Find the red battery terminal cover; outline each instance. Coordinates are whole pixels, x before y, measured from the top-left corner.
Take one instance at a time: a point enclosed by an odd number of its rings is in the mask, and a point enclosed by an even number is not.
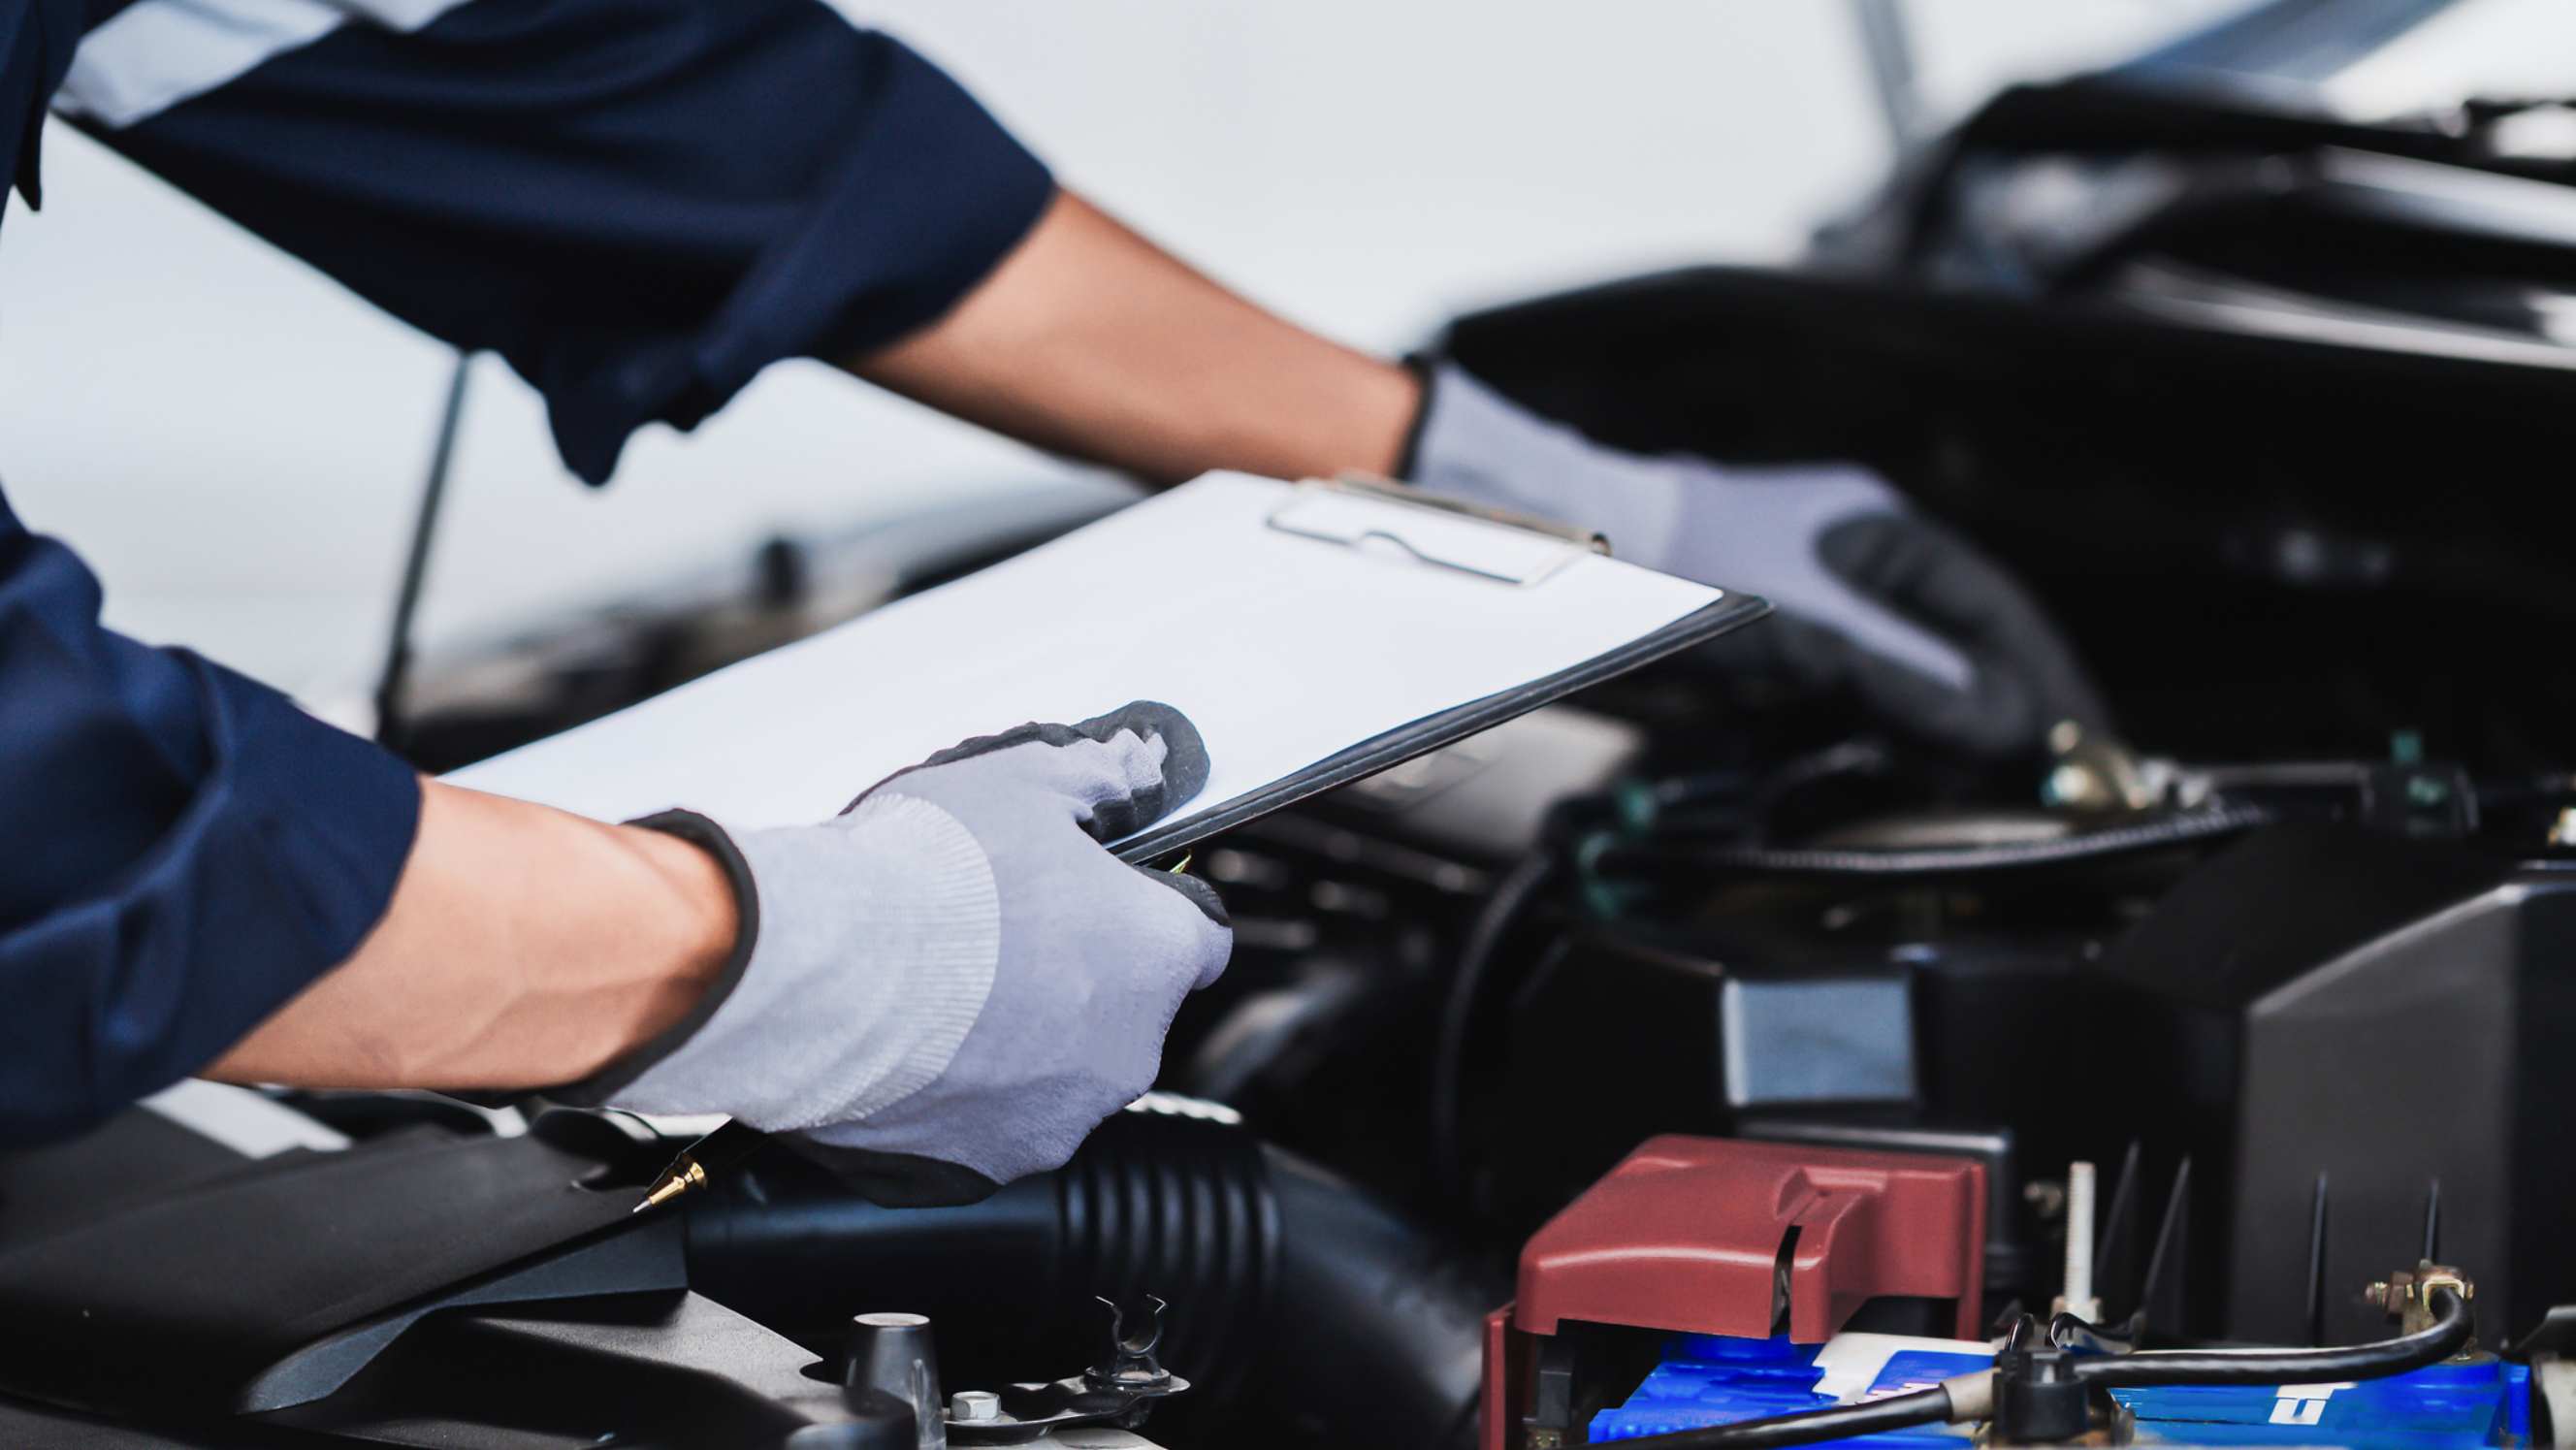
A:
[[[1872,1296],[1955,1299],[1957,1337],[1976,1338],[1985,1236],[1984,1167],[1971,1159],[1666,1135],[1647,1141],[1536,1233],[1521,1255],[1512,1327],[1527,1333],[1553,1334],[1562,1320],[1740,1337],[1768,1337],[1782,1321],[1794,1343],[1823,1343]]]

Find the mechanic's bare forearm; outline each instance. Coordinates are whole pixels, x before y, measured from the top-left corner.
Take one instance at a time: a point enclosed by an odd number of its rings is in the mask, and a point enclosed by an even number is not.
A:
[[[1418,381],[1406,370],[1294,327],[1198,273],[1071,193],[1060,191],[1038,224],[985,280],[941,320],[895,344],[846,362],[850,371],[908,397],[1047,449],[1112,465],[1151,481],[1172,482],[1220,467],[1291,478],[1348,471],[1392,472],[1418,404]]]
[[[735,941],[735,906],[725,876],[710,856],[678,838],[426,781],[419,833],[387,914],[353,957],[316,982],[236,1045],[206,1073],[219,1079],[337,1087],[533,1088],[582,1079],[684,1017],[718,974]]]

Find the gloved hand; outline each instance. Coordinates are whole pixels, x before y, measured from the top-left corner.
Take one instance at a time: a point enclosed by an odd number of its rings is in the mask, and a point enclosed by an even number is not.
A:
[[[1735,469],[1688,456],[1644,457],[1598,446],[1570,428],[1528,414],[1451,364],[1432,373],[1413,454],[1411,481],[1430,491],[1598,528],[1618,556],[1664,572],[1767,597],[1778,616],[1716,642],[1710,660],[1724,667],[1767,669],[1810,687],[1848,686],[1893,725],[1979,756],[2000,757],[2037,749],[2053,723],[2108,724],[2099,696],[2070,648],[2029,595],[2003,570],[1956,535],[1911,513],[1896,492],[1868,470],[1848,463]]]
[[[1102,848],[1186,803],[1206,781],[1208,757],[1194,726],[1171,706],[1140,702],[1077,726],[1033,725],[963,743],[868,789],[841,816],[820,825],[745,833],[736,845],[705,818],[679,814],[643,822],[691,836],[734,867],[745,910],[739,969],[689,1020],[585,1088],[582,1097],[648,1113],[725,1112],[754,1127],[785,1134],[881,1204],[969,1203],[1006,1181],[1061,1165],[1095,1126],[1152,1086],[1165,1035],[1184,995],[1218,977],[1230,952],[1231,928],[1213,889],[1196,879],[1128,866]]]

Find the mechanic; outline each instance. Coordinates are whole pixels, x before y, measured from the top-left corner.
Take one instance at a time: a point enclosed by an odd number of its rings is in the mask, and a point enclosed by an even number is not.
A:
[[[0,173],[36,205],[45,107],[402,319],[460,348],[496,351],[544,395],[561,456],[584,481],[603,484],[635,428],[695,425],[776,360],[805,356],[1022,440],[1168,482],[1220,467],[1290,478],[1358,469],[1604,529],[1633,560],[1772,597],[1782,618],[1748,635],[1771,668],[1850,690],[1905,726],[1989,756],[2028,749],[2055,718],[2096,712],[2072,657],[2012,582],[1854,467],[1745,471],[1613,452],[1526,413],[1454,368],[1415,369],[1356,353],[1284,323],[1195,273],[1067,191],[955,83],[910,50],[812,0],[0,0]],[[60,1138],[187,1074],[322,1087],[540,1088],[649,1111],[715,1111],[842,1149],[946,1199],[1061,1162],[1094,1124],[1148,1086],[1179,999],[1222,969],[1231,937],[1205,886],[1133,871],[1098,844],[1187,800],[1206,755],[1185,718],[1147,703],[1074,727],[1024,727],[898,775],[825,824],[741,835],[686,813],[618,826],[446,786],[188,650],[151,648],[101,628],[96,579],[0,505],[0,1144]]]

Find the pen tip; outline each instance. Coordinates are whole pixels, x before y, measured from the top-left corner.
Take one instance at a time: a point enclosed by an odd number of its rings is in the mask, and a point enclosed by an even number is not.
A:
[[[695,1160],[684,1155],[675,1165],[674,1169],[665,1172],[648,1190],[644,1197],[629,1213],[637,1213],[673,1200],[694,1189],[706,1186],[708,1177],[703,1167]]]

